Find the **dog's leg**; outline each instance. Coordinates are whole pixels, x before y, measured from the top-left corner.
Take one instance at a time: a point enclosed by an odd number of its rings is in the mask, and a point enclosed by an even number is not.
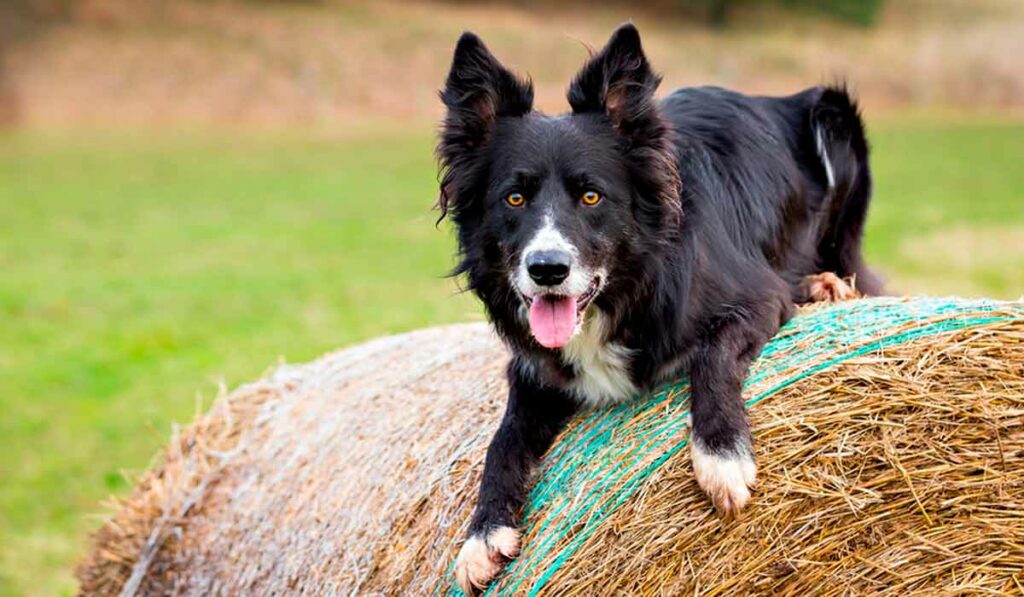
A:
[[[697,346],[691,372],[692,407],[691,457],[695,475],[700,487],[709,495],[717,509],[726,516],[734,515],[745,506],[750,497],[749,488],[754,484],[756,472],[749,426],[742,400],[741,387],[751,362],[778,328],[781,316],[766,308],[755,320],[746,319],[725,321],[711,327],[714,331]],[[788,313],[788,304],[783,311]]]
[[[455,569],[457,580],[462,590],[468,594],[489,584],[509,559],[515,557],[519,550],[519,516],[526,496],[532,469],[576,409],[576,405],[571,397],[557,389],[540,385],[513,362],[509,369],[509,396],[504,418],[488,449],[478,501],[469,529],[468,537],[458,556]]]

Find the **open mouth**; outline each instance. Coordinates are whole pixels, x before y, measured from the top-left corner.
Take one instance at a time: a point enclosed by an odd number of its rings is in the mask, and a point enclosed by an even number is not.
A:
[[[531,298],[523,296],[529,308],[529,323],[531,332],[538,343],[547,348],[560,348],[568,343],[576,329],[582,314],[596,296],[601,286],[601,277],[594,277],[584,292],[577,296],[553,294],[539,294]]]

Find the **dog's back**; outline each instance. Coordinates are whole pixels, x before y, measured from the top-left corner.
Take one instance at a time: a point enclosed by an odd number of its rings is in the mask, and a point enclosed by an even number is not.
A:
[[[716,87],[699,87],[679,89],[660,102],[663,115],[675,128],[683,197],[683,211],[695,217],[690,223],[706,231],[709,241],[726,250],[733,249],[742,254],[761,257],[794,286],[804,277],[826,270],[843,278],[856,277],[859,290],[877,295],[881,286],[862,262],[860,245],[871,186],[867,144],[857,107],[843,88],[817,87],[786,97],[755,97]]]

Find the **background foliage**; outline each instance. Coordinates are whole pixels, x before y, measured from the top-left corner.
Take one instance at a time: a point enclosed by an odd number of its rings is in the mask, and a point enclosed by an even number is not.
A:
[[[781,6],[792,9],[816,12],[843,21],[864,26],[873,25],[880,17],[885,0],[760,0],[762,3],[775,2]],[[726,25],[734,13],[745,5],[753,4],[759,0],[677,0],[684,12],[695,12],[703,16],[710,25],[720,27]]]

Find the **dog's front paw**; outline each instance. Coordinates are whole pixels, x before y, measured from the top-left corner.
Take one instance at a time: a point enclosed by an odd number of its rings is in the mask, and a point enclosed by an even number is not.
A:
[[[518,555],[520,544],[520,533],[512,527],[502,526],[494,529],[485,535],[476,533],[468,538],[460,551],[455,564],[455,571],[458,584],[465,594],[472,595],[476,589],[484,589],[497,575],[508,561]]]
[[[746,505],[750,498],[749,488],[753,486],[756,478],[756,466],[748,448],[743,448],[719,454],[707,451],[698,440],[694,440],[691,449],[691,459],[698,484],[711,499],[718,511],[728,517],[734,516]]]

